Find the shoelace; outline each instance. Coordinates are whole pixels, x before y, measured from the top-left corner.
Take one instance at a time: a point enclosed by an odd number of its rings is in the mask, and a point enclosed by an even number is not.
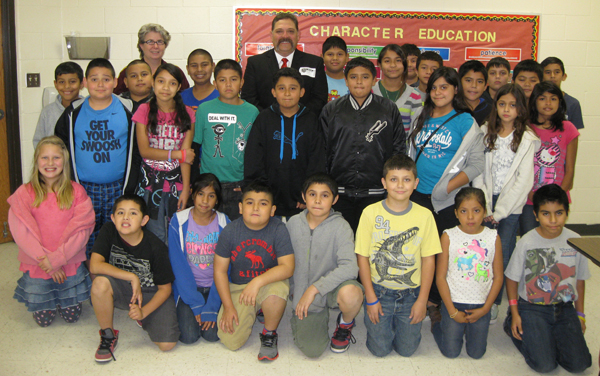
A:
[[[265,334],[266,335],[262,335],[262,345],[266,347],[273,347],[275,343],[275,339],[276,337],[275,335],[271,335]]]
[[[348,328],[342,328],[339,324],[333,336],[335,340],[341,341],[344,340],[349,339],[349,341],[353,344],[357,343],[351,331],[352,327]]]
[[[111,348],[111,346],[115,338],[109,338],[102,336],[101,337],[101,343],[99,348],[102,350],[108,350],[112,357],[115,362],[116,360],[116,359]]]

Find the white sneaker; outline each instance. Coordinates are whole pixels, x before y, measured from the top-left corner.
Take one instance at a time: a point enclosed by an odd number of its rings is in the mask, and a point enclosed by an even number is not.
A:
[[[493,324],[495,324],[497,321],[499,310],[498,305],[494,303],[491,309],[491,314],[490,325]]]

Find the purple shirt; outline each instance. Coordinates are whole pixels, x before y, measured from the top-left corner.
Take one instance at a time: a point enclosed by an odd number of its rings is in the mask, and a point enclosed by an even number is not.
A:
[[[216,216],[210,224],[205,226],[198,225],[193,218],[193,211],[191,210],[189,214],[188,227],[185,240],[186,253],[186,257],[198,287],[208,287],[212,286],[213,280],[213,263],[215,251],[219,235],[218,217]]]

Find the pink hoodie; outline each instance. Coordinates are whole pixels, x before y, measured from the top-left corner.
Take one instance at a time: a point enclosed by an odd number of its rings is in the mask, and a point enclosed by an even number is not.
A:
[[[76,182],[72,182],[74,193],[73,205],[67,210],[60,210],[54,194],[50,193],[38,208],[33,207],[35,196],[30,184],[24,184],[7,200],[10,205],[8,220],[13,237],[19,248],[18,259],[21,263],[20,270],[24,272],[29,271],[31,277],[48,279],[52,276],[45,272],[39,267],[37,257],[47,255],[54,272],[62,267],[67,277],[74,275],[81,262],[86,260],[85,250],[88,239],[94,228],[95,222],[95,215],[91,201],[83,187]],[[37,219],[46,224],[42,232]],[[43,232],[48,236],[42,236]]]

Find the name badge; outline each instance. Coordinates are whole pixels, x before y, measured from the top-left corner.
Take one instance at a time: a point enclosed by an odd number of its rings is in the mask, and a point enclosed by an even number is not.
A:
[[[301,67],[299,70],[300,74],[304,76],[308,76],[310,77],[315,78],[316,74],[316,68],[306,67]]]

